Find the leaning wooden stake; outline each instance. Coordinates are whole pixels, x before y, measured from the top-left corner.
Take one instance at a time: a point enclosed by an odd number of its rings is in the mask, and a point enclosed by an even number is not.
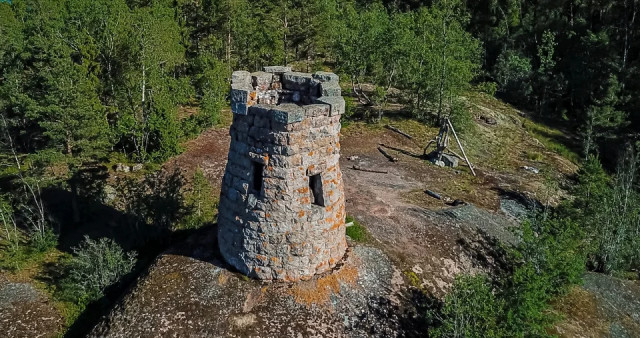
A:
[[[449,119],[446,119],[447,122],[455,138],[458,145],[461,150],[465,160],[469,166],[470,169],[473,175],[476,176],[476,174],[474,170],[472,165],[468,159],[466,155],[463,147],[456,133],[454,128]]]

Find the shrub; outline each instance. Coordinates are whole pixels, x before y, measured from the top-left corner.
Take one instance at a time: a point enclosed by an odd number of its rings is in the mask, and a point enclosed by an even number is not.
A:
[[[584,271],[585,263],[584,237],[576,223],[568,219],[539,217],[526,222],[522,225],[521,242],[508,252],[509,269],[494,281],[495,288],[486,277],[459,276],[441,308],[433,310],[428,315],[438,325],[433,329],[434,337],[537,337],[548,336],[547,331],[557,318],[549,309],[551,300],[557,295],[565,293],[570,285],[579,282]]]
[[[31,235],[30,242],[32,248],[37,252],[42,253],[47,251],[57,246],[58,242],[58,237],[50,227],[46,227],[43,232],[35,232]]]
[[[208,223],[213,223],[216,215],[218,204],[218,199],[214,196],[214,192],[210,183],[206,178],[203,172],[199,167],[194,174],[191,188],[185,195],[185,201],[187,212],[180,226],[181,228],[190,229],[198,228]]]
[[[111,239],[103,238],[96,241],[85,236],[84,241],[77,247],[73,249],[74,256],[66,263],[65,276],[61,282],[62,299],[84,305],[101,298],[106,288],[120,281],[122,277],[131,272],[136,262],[136,252],[125,253],[120,246]]]
[[[488,278],[484,276],[477,276],[461,275],[456,278],[452,290],[445,298],[443,306],[439,313],[435,315],[435,320],[440,322],[440,326],[433,330],[430,336],[437,337],[494,337],[501,336],[498,323],[503,307],[500,300],[496,298],[492,290],[491,284]]]
[[[479,84],[478,83],[477,88],[479,91],[491,96],[494,96],[497,91],[497,84],[494,82],[483,82]]]
[[[345,111],[343,115],[343,120],[350,120],[353,116],[355,112],[356,106],[356,105],[353,98],[346,96],[344,97],[345,101]]]

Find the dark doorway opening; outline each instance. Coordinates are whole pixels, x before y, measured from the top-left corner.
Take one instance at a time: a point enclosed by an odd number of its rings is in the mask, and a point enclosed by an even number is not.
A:
[[[309,189],[311,193],[311,200],[312,204],[320,206],[325,206],[324,198],[323,196],[323,192],[322,179],[320,174],[316,174],[309,177]]]

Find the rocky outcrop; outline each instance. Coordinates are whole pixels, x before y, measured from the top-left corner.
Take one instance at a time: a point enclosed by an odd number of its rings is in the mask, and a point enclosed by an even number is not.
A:
[[[403,284],[401,274],[381,250],[364,246],[350,247],[343,262],[330,271],[293,284],[267,283],[247,278],[228,269],[210,244],[215,241],[215,229],[205,229],[175,249],[160,256],[131,291],[91,333],[90,337],[343,337],[386,337],[405,336],[414,329],[415,310],[405,306],[407,285]]]

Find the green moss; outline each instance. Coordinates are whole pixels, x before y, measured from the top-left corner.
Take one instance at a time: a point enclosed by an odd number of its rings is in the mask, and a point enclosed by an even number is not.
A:
[[[416,288],[421,289],[422,289],[421,283],[422,285],[421,279],[416,273],[411,270],[406,270],[402,273],[407,277],[410,285]]]
[[[358,222],[351,216],[346,216],[346,223],[350,223],[353,222],[353,225],[346,227],[346,235],[350,237],[353,240],[357,242],[363,242],[368,241],[369,235],[366,229]]]

